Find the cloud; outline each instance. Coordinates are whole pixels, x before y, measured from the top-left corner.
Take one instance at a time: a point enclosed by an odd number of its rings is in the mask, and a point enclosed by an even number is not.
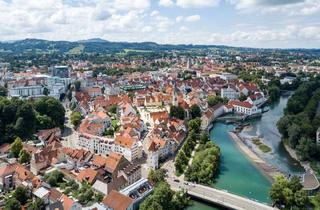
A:
[[[288,15],[311,15],[320,12],[320,4],[319,0],[227,0],[230,4],[235,6],[236,9],[246,12],[251,12],[278,13],[282,13]]]
[[[187,17],[186,16],[185,21],[190,22],[195,22],[200,20],[201,19],[200,15],[192,15]]]
[[[176,18],[176,22],[178,22],[178,23],[182,21],[183,21],[184,17],[182,16],[177,16]]]
[[[173,7],[174,6],[174,2],[171,0],[159,0],[159,3],[157,3],[161,6],[166,7]]]
[[[177,0],[176,2],[177,6],[184,8],[202,8],[218,6],[220,2],[220,0]]]

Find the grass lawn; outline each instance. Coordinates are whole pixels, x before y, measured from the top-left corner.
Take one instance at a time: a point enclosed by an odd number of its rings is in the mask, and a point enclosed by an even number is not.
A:
[[[261,151],[265,153],[267,153],[271,151],[271,148],[268,146],[262,143],[260,139],[256,138],[254,138],[253,140],[252,138],[252,143],[258,146]]]

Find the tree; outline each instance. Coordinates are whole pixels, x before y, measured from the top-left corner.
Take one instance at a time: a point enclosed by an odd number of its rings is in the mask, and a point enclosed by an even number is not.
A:
[[[74,82],[75,89],[76,91],[80,91],[81,85],[81,81],[77,80]]]
[[[30,197],[30,195],[27,188],[20,186],[18,186],[13,193],[13,197],[19,201],[21,205],[25,205],[27,202],[27,201]]]
[[[78,126],[81,122],[82,117],[80,112],[72,112],[71,117],[71,121],[74,126]]]
[[[36,116],[36,121],[37,121],[36,125],[36,129],[39,130],[49,129],[54,127],[54,124],[51,118],[46,115],[42,115],[38,114]]]
[[[315,142],[309,138],[303,137],[299,140],[299,143],[296,148],[297,153],[301,159],[302,160],[310,160],[312,156],[314,156],[315,155],[317,151]]]
[[[7,96],[7,89],[5,87],[1,86],[0,87],[0,96],[4,96],[3,97]]]
[[[163,169],[158,169],[156,170],[150,170],[149,175],[148,173],[148,178],[152,183],[156,184],[164,181],[165,179],[166,171]]]
[[[288,127],[288,138],[290,147],[295,148],[298,143],[299,140],[301,136],[301,131],[300,126],[296,125],[298,124],[293,124]]]
[[[21,138],[27,138],[31,136],[34,133],[36,125],[36,115],[32,106],[30,103],[25,102],[18,108],[16,116],[17,120],[15,124],[15,126],[16,134]]]
[[[197,119],[193,119],[188,122],[188,123],[189,130],[194,130],[195,133],[199,133],[200,132],[201,124],[201,119],[199,118],[195,118]]]
[[[288,187],[288,182],[284,176],[276,176],[275,179],[274,183],[273,183],[269,192],[270,197],[273,201],[275,205],[279,207],[285,204],[285,202],[284,204],[285,198],[283,194],[283,190]]]
[[[309,197],[308,199],[307,192],[305,190],[301,190],[301,189],[296,192],[295,191],[294,197],[295,205],[301,209],[306,206],[309,202]]]
[[[228,102],[228,99],[223,98],[219,96],[209,96],[208,99],[208,105],[211,107],[215,106],[215,105],[223,103],[224,104]]]
[[[12,197],[13,198],[6,199],[4,210],[21,210],[21,206],[20,202],[16,199]]]
[[[117,112],[117,105],[112,105],[110,106],[108,111],[111,113],[116,114]]]
[[[21,150],[19,154],[19,163],[21,164],[25,163],[29,163],[31,158],[31,154],[25,150]]]
[[[19,157],[20,151],[21,151],[23,147],[22,141],[18,136],[13,143],[11,145],[10,150],[14,157],[17,158]]]
[[[45,208],[45,204],[43,200],[39,198],[34,199],[36,200],[30,202],[28,205],[27,210],[44,210]]]
[[[247,98],[247,96],[243,94],[241,94],[239,98],[240,101],[245,101]]]
[[[96,193],[95,196],[95,201],[99,203],[102,202],[102,201],[104,197],[104,195],[100,193]]]
[[[200,118],[201,116],[201,111],[200,107],[196,104],[192,105],[190,108],[190,112],[191,116],[193,119],[196,118]]]
[[[173,119],[173,117],[183,120],[185,116],[185,111],[182,107],[178,106],[171,106],[170,109],[170,117],[172,117]]]
[[[55,127],[56,126],[62,128],[63,128],[65,119],[65,110],[63,106],[60,101],[54,98],[50,97],[43,97],[41,98],[36,100],[34,103],[35,110],[40,114],[42,115],[46,115],[51,118],[52,121]]]
[[[209,140],[210,142],[210,139],[207,133],[206,132],[202,132],[200,138],[200,144],[206,144]]]
[[[274,202],[276,206],[280,208],[284,207],[286,209],[293,208],[297,207],[299,209],[303,209],[307,206],[309,201],[308,198],[306,191],[302,189],[303,187],[298,177],[292,177],[291,180],[287,180],[284,176],[277,176],[274,183],[273,183],[269,193],[271,198]]]
[[[272,102],[277,101],[279,99],[280,95],[280,91],[279,87],[278,87],[274,85],[273,86],[269,86],[268,90],[269,96],[269,100]]]

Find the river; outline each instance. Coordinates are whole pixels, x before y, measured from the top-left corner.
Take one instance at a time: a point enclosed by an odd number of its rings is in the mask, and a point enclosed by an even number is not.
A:
[[[217,121],[210,132],[210,139],[219,146],[221,150],[221,157],[220,172],[216,179],[214,187],[221,189],[264,203],[270,203],[271,201],[268,194],[271,184],[270,182],[253,164],[240,150],[228,134],[228,131],[233,130],[234,126],[225,124]],[[276,124],[277,122],[283,114],[283,110],[286,106],[289,96],[282,96],[279,101],[269,106],[269,112],[264,113],[262,117],[251,121],[252,130],[241,133],[244,135],[260,135],[263,141],[272,148],[272,153],[267,155],[261,154],[262,158],[280,170],[289,173],[299,173],[303,171],[300,165],[294,160],[293,160],[285,150],[281,142],[281,137],[277,129]],[[186,209],[191,210],[221,210],[222,208],[212,206],[208,204],[197,201],[194,201],[194,205]]]

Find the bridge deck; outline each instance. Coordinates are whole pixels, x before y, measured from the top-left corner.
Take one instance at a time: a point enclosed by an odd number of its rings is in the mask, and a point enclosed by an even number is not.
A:
[[[188,182],[175,182],[171,179],[167,179],[168,182],[173,190],[178,190],[183,189],[187,190],[188,194],[190,195],[222,206],[225,207],[238,210],[275,210],[278,208],[274,208],[265,204],[260,203],[231,193],[209,187]]]

